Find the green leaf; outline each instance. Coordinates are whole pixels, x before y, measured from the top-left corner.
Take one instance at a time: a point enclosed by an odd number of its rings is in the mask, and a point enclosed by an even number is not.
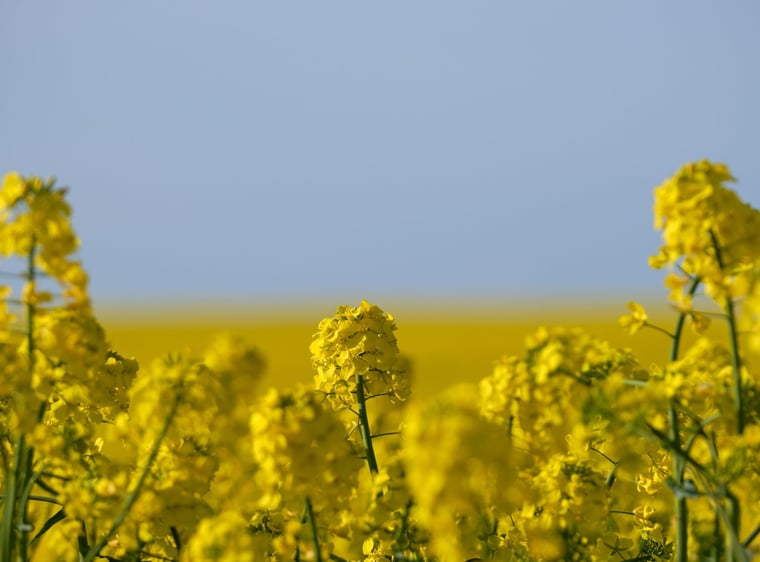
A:
[[[56,524],[62,520],[67,516],[62,508],[50,517],[45,523],[37,534],[33,538],[30,544],[34,544],[39,539],[50,529]]]

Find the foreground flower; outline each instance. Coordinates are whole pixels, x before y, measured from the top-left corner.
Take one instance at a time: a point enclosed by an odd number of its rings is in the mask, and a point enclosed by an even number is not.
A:
[[[414,499],[413,514],[421,527],[429,532],[432,550],[444,560],[463,560],[477,556],[487,558],[498,541],[496,536],[499,516],[508,513],[516,507],[524,496],[524,490],[518,473],[520,453],[514,450],[501,427],[484,419],[479,411],[477,394],[474,388],[459,386],[428,402],[411,405],[407,413],[404,434],[404,457],[408,483]]]
[[[240,515],[230,512],[224,512],[216,516],[204,519],[182,552],[181,562],[194,562],[198,561],[217,562],[253,562],[258,559],[255,549],[255,544],[247,523]]]
[[[722,307],[728,298],[746,296],[749,286],[747,276],[760,256],[760,213],[740,199],[726,184],[735,180],[726,165],[702,160],[684,166],[655,190],[655,228],[662,230],[663,243],[658,254],[649,260],[652,267],[659,268],[679,264],[683,273],[679,277],[699,279],[704,284],[707,294]],[[673,290],[670,298],[686,309],[691,308],[691,295],[686,291]],[[680,286],[685,288],[687,283],[685,278]],[[678,285],[671,279],[671,286]]]

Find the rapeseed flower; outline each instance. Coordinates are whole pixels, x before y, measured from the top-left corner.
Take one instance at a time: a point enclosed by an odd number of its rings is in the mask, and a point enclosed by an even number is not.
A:
[[[297,535],[301,529],[301,512],[308,497],[324,547],[328,529],[341,511],[347,509],[352,489],[357,485],[357,477],[362,461],[357,454],[355,447],[346,439],[343,425],[334,411],[329,408],[320,394],[310,390],[280,391],[271,388],[256,405],[250,419],[250,431],[253,459],[257,467],[255,478],[258,496],[255,500],[255,507],[262,512],[280,512],[284,518],[284,536],[276,542],[282,548],[299,543]]]
[[[262,553],[258,552],[252,535],[249,531],[248,524],[243,517],[236,513],[225,511],[215,516],[206,518],[202,521],[182,552],[180,562],[194,562],[198,561],[213,562],[253,562],[261,559]]]
[[[413,498],[412,514],[419,525],[429,533],[432,554],[444,560],[465,560],[476,556],[485,557],[489,554],[488,536],[497,534],[495,527],[500,514],[509,513],[519,505],[525,493],[518,471],[521,453],[513,448],[500,426],[485,419],[480,412],[475,388],[458,386],[430,401],[411,404],[406,414],[403,436],[403,456],[407,473],[407,482]]]
[[[367,396],[386,395],[397,402],[407,399],[409,391],[406,375],[400,368],[402,363],[395,336],[396,325],[393,316],[363,300],[358,307],[340,306],[334,316],[321,321],[310,348],[313,364],[316,370],[315,383],[318,390],[325,392],[337,409],[346,408],[355,404],[356,375],[362,375]]]
[[[726,184],[735,180],[726,165],[702,160],[685,165],[672,177],[655,189],[654,220],[655,228],[662,231],[663,243],[657,255],[651,258],[650,265],[656,268],[678,264],[683,273],[679,275],[701,280],[708,295],[722,307],[727,299],[745,296],[749,286],[745,278],[760,255],[760,213],[740,199]],[[677,292],[676,287],[686,287],[686,281],[676,283],[670,280],[671,300],[688,310],[691,306],[691,295],[686,291]]]
[[[623,328],[627,329],[628,333],[632,335],[639,331],[642,328],[647,325],[648,320],[648,316],[643,306],[635,302],[631,301],[627,306],[631,313],[620,317],[619,319],[619,323]]]

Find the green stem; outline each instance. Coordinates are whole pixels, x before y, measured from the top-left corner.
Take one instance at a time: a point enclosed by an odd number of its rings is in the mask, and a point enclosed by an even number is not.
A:
[[[745,540],[742,544],[745,548],[749,547],[749,545],[753,542],[756,537],[760,535],[760,523],[753,531]]]
[[[729,337],[731,350],[735,405],[737,417],[737,432],[739,435],[743,434],[745,423],[745,415],[741,379],[741,361],[739,347],[734,304],[733,300],[730,295],[726,297],[725,312],[727,317],[729,330]],[[721,271],[725,274],[725,265],[723,261],[722,252],[715,234],[711,229],[710,234],[715,254],[716,260]]]
[[[401,520],[398,527],[393,534],[393,544],[395,552],[404,552],[404,541],[408,526],[410,513],[413,503],[411,499],[409,499],[406,504],[401,514]]]
[[[363,376],[357,373],[356,376],[356,390],[358,409],[359,427],[366,453],[367,460],[370,471],[375,475],[378,471],[378,467],[373,445],[372,438],[367,413],[366,402],[364,392],[364,385]]]
[[[723,543],[719,540],[720,534],[720,515],[716,512],[714,515],[714,523],[713,525],[715,540],[712,550],[712,562],[716,562],[720,561],[723,554]]]
[[[4,561],[10,561],[12,556],[13,548],[15,540],[14,523],[16,508],[16,500],[18,484],[23,457],[22,452],[25,448],[24,435],[18,437],[15,447],[14,456],[13,467],[9,474],[7,475],[2,525],[0,528],[0,559]]]
[[[28,499],[32,501],[37,501],[45,503],[48,503],[60,506],[62,505],[58,500],[52,497],[43,496],[35,495],[28,495]],[[5,496],[0,495],[0,500],[5,500]]]
[[[675,554],[675,562],[686,562],[688,553],[688,508],[685,497],[677,494],[674,503],[676,531]],[[670,357],[670,361],[674,362],[678,359],[682,335],[687,315],[687,311],[681,311],[677,319],[672,338]],[[670,439],[675,449],[681,451],[681,443],[678,416],[674,400],[671,400],[668,411],[670,434]],[[678,454],[673,455],[673,478],[675,483],[680,489],[683,485],[685,468],[684,459]],[[700,282],[699,277],[694,277],[686,295],[693,297]]]
[[[138,499],[151,468],[158,454],[161,444],[166,436],[177,411],[181,398],[179,391],[174,402],[154,445],[133,489],[126,497],[120,511],[114,520],[110,528],[89,550],[84,557],[81,557],[81,562],[91,562],[98,556],[101,549],[105,546],[116,531],[122,524],[126,518],[134,504]]]
[[[674,336],[674,335],[665,329],[661,327],[651,323],[645,321],[644,326],[659,332],[671,338],[671,340]]]
[[[670,356],[669,360],[672,362],[678,360],[680,342],[685,322],[688,315],[687,311],[681,311],[677,319],[675,329],[672,335],[672,340]],[[693,277],[687,293],[690,298],[695,294],[699,284],[700,284],[700,278]]]
[[[305,514],[308,520],[315,552],[315,562],[322,562],[320,546],[319,544],[317,528],[312,505],[310,498],[306,495],[305,502]]]
[[[737,432],[739,435],[743,434],[745,423],[745,414],[742,390],[741,371],[741,365],[734,307],[733,299],[728,299],[726,306],[726,312],[728,321],[732,361],[733,378],[735,401],[737,420]]]
[[[739,540],[739,532],[740,508],[739,503],[734,495],[726,490],[726,507],[726,546],[727,562],[744,562],[745,558],[742,546]]]
[[[24,468],[20,481],[23,486],[23,490],[16,509],[17,530],[20,534],[17,555],[18,562],[25,562],[27,558],[27,551],[30,527],[27,523],[29,497],[33,487],[40,474],[32,475],[33,465],[34,449],[25,445],[23,453],[25,457]],[[30,378],[34,370],[35,360],[35,346],[34,333],[35,327],[36,305],[33,300],[27,303],[26,307],[27,321],[27,334],[28,366]],[[27,279],[29,283],[35,283],[37,276],[35,261],[37,251],[36,236],[32,232],[30,249],[27,259]],[[37,417],[38,423],[42,421],[46,405],[43,400],[38,408]]]
[[[34,345],[34,332],[35,304],[32,302],[26,302],[27,326],[27,348],[30,375],[33,371],[35,346]],[[27,261],[27,281],[34,284],[36,280],[36,269],[34,264],[36,253],[36,240],[34,235],[32,234],[31,246]]]
[[[16,441],[12,471],[7,476],[3,513],[3,520],[0,529],[0,553],[4,561],[11,559],[15,544],[19,539],[19,549],[17,553],[17,558],[23,561],[26,557],[26,542],[28,538],[28,533],[25,529],[25,523],[28,501],[32,486],[28,486],[33,463],[33,449],[27,447],[24,435],[20,435]],[[26,332],[28,367],[30,379],[34,369],[34,330],[35,306],[33,302],[26,302],[27,327]],[[36,279],[35,258],[37,249],[35,236],[32,232],[29,253],[27,257],[27,268],[26,277],[28,282],[34,283]],[[23,488],[25,492],[18,496],[18,491]]]
[[[27,522],[28,516],[28,505],[31,492],[37,480],[40,476],[41,472],[32,473],[32,465],[34,449],[28,446],[26,453],[26,459],[24,475],[25,479],[23,489],[19,499],[17,528],[20,532],[20,537],[17,558],[18,562],[26,562],[27,558],[27,550],[30,531],[34,528]]]
[[[686,498],[679,494],[675,494],[675,518],[676,532],[675,549],[675,562],[686,562],[687,558],[688,536],[688,508],[686,502]],[[681,447],[680,435],[677,411],[673,400],[671,400],[668,413],[670,430],[670,439],[674,448],[680,451]],[[680,490],[683,486],[685,467],[684,459],[676,454],[673,457],[673,479],[675,484]]]

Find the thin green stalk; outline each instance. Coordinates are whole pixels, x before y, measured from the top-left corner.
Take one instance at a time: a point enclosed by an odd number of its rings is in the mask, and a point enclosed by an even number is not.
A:
[[[726,538],[726,546],[727,562],[744,562],[745,558],[743,550],[739,540],[739,534],[740,506],[735,496],[727,490],[726,493]]]
[[[30,477],[33,461],[33,450],[27,447],[24,435],[19,435],[16,441],[14,455],[13,468],[7,476],[3,513],[3,520],[0,529],[0,552],[3,561],[10,561],[16,541],[20,538],[19,550],[17,556],[22,561],[26,556],[26,541],[29,533],[21,529],[21,537],[17,537],[17,524],[22,524],[26,516],[26,506],[31,488],[22,497],[17,497],[19,489],[25,486]],[[30,377],[34,367],[34,330],[35,308],[33,302],[26,302],[27,325],[26,330],[26,336],[28,359],[28,368]],[[32,284],[36,278],[35,258],[36,254],[36,239],[32,233],[29,253],[27,257],[27,267],[26,278]]]
[[[739,435],[743,434],[745,423],[745,413],[741,379],[741,364],[734,306],[733,300],[729,298],[726,305],[726,312],[729,329],[729,335],[731,351],[734,390],[737,419],[737,432]]]
[[[760,523],[745,540],[742,544],[743,547],[746,548],[753,542],[756,537],[760,535]]]
[[[681,311],[677,319],[674,331],[672,335],[672,342],[669,360],[672,362],[678,359],[680,344],[684,326],[688,313],[684,311]],[[689,298],[693,297],[700,283],[700,279],[697,277],[693,277],[687,293]]]
[[[52,497],[43,496],[35,495],[28,495],[28,499],[32,501],[40,501],[38,502],[48,503],[61,506],[62,505],[59,501]],[[0,500],[5,500],[5,496],[0,495]]]
[[[674,506],[676,527],[675,556],[675,562],[686,562],[688,553],[688,508],[685,497],[676,493]],[[678,360],[680,345],[686,318],[688,313],[682,310],[677,319],[672,338],[670,357],[671,362]],[[677,412],[674,400],[670,400],[668,415],[670,431],[670,439],[675,449],[681,450],[680,432]],[[673,477],[675,485],[680,489],[683,485],[685,468],[685,460],[675,453],[673,457]],[[687,293],[690,299],[694,295],[700,282],[699,277],[694,277]]]
[[[717,511],[714,515],[714,522],[713,527],[714,531],[715,542],[713,546],[711,555],[712,559],[712,562],[718,562],[721,558],[723,554],[723,543],[719,540],[720,534],[720,517]]]
[[[91,562],[98,556],[100,551],[107,543],[115,532],[123,523],[130,511],[132,507],[139,497],[145,481],[158,454],[160,446],[167,434],[178,408],[181,398],[178,394],[149,455],[135,486],[125,499],[123,505],[108,531],[102,536],[98,542],[90,548],[84,557],[80,557],[82,562]]]
[[[24,457],[23,472],[18,482],[24,488],[18,502],[15,515],[16,523],[16,531],[20,533],[17,555],[17,561],[26,562],[30,527],[26,522],[28,509],[28,500],[35,482],[40,475],[32,476],[34,449],[25,447],[22,453]],[[27,341],[28,365],[30,377],[34,370],[35,356],[35,342],[34,337],[36,306],[34,302],[26,302],[27,330],[26,337]],[[26,276],[29,283],[35,283],[37,276],[35,261],[37,251],[36,238],[32,232],[30,249],[27,259],[27,271]],[[38,422],[41,422],[45,407],[45,402],[42,402],[38,410]]]
[[[170,532],[174,541],[177,552],[180,553],[182,548],[182,544],[178,529],[174,526],[170,526]]]
[[[686,562],[688,550],[688,507],[686,503],[686,498],[680,494],[675,494],[675,521],[676,529],[675,552],[675,562]],[[673,448],[679,451],[681,450],[681,446],[678,416],[674,401],[671,400],[668,413],[670,430],[670,438]],[[674,454],[673,459],[673,478],[675,486],[679,489],[683,487],[685,467],[684,459],[678,454]]]
[[[30,375],[33,370],[34,364],[34,351],[35,353],[34,337],[35,304],[31,302],[26,302],[27,326],[27,348]],[[32,235],[31,246],[27,261],[27,272],[26,276],[29,283],[34,283],[36,280],[36,269],[34,264],[36,253],[36,240],[34,235]]]
[[[401,513],[401,520],[398,527],[393,534],[393,544],[395,552],[403,552],[404,548],[403,539],[404,541],[404,535],[407,533],[410,513],[413,504],[412,499],[409,499]]]
[[[378,471],[378,467],[373,445],[371,433],[368,420],[364,390],[363,376],[357,373],[356,380],[357,391],[356,389],[359,423],[359,427],[366,453],[367,460],[370,471],[375,475]]]
[[[315,562],[322,562],[321,552],[319,543],[316,523],[310,498],[306,495],[305,502],[305,515],[308,520],[315,552]]]
[[[731,350],[735,405],[737,417],[737,432],[739,435],[743,434],[745,423],[745,415],[741,381],[741,360],[740,356],[734,303],[732,298],[729,295],[726,299],[725,309],[729,330],[729,338]],[[710,234],[715,254],[716,260],[720,269],[725,273],[723,259],[721,249],[716,236],[711,229]]]
[[[674,335],[665,329],[657,325],[653,324],[649,322],[644,322],[644,326],[659,332],[671,338],[671,340],[674,336]]]
[[[23,460],[22,452],[25,447],[24,435],[18,437],[15,448],[14,455],[13,468],[7,476],[3,513],[2,525],[0,528],[0,559],[4,561],[10,561],[12,556],[13,548],[15,540],[14,523],[16,507],[16,500],[19,474]]]
[[[32,466],[34,451],[33,447],[28,447],[26,453],[26,460],[24,474],[25,477],[23,489],[19,499],[17,529],[20,533],[17,557],[18,562],[26,562],[27,558],[27,551],[30,531],[34,528],[27,522],[28,514],[28,508],[29,498],[34,485],[41,473],[39,472],[32,474]]]

